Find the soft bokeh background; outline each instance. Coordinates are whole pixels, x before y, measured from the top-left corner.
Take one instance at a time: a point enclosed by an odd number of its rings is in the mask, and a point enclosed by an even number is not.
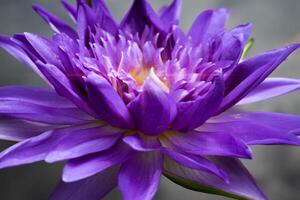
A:
[[[233,13],[228,27],[238,23],[253,22],[254,26],[253,37],[257,40],[251,52],[251,55],[284,45],[293,41],[300,41],[300,0],[184,0],[181,25],[186,31],[199,11],[208,8],[226,7]],[[257,180],[259,184],[271,200],[298,200],[300,196],[300,149],[289,147],[273,147],[254,147],[255,156],[254,160],[244,162]],[[42,163],[0,171],[0,200],[45,200],[59,179],[62,163],[55,165],[49,165]],[[63,18],[69,20],[60,5],[59,0],[0,0],[0,34],[9,34],[26,31],[50,35],[51,31],[48,27],[31,9],[31,4],[35,2],[43,5]],[[35,74],[6,53],[0,49],[0,86],[9,85],[45,85]],[[155,199],[166,200],[166,199],[179,200],[183,199],[220,200],[225,198],[193,192],[180,187],[163,178],[161,186]],[[300,114],[300,93],[297,93],[254,105],[249,106],[248,109],[252,109]],[[274,76],[300,77],[300,52],[298,51],[275,72]],[[130,4],[130,0],[106,0],[116,18],[120,20]],[[156,9],[165,4],[171,0],[149,0]],[[111,200],[122,199],[117,191],[104,199]],[[12,143],[0,142],[0,148],[3,149]]]

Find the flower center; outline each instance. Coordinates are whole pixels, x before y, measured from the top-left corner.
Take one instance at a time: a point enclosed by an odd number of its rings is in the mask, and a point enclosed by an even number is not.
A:
[[[153,66],[150,70],[146,68],[141,69],[143,70],[138,71],[135,69],[134,69],[129,72],[131,76],[135,79],[136,83],[140,86],[142,86],[145,80],[149,77],[163,90],[168,93],[170,92],[170,90],[168,86],[166,81],[162,81],[156,74],[154,69]]]
[[[129,72],[132,77],[133,77],[138,85],[141,86],[145,80],[148,76],[150,72],[151,71],[145,68],[140,69],[142,70],[133,69]]]

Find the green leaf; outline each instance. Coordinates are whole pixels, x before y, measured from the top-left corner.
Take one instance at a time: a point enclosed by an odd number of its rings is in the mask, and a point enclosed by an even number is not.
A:
[[[206,185],[200,184],[190,180],[184,179],[184,178],[173,175],[171,173],[165,172],[164,171],[163,175],[173,182],[187,189],[189,189],[195,191],[211,194],[227,197],[239,200],[248,200],[250,199],[241,196],[223,191]]]
[[[247,43],[244,49],[242,56],[242,60],[246,59],[244,58],[246,57],[253,46],[255,42],[255,39],[253,38],[251,38]]]

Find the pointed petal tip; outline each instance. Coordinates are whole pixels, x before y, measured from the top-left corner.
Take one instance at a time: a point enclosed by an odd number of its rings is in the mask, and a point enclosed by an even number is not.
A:
[[[300,43],[291,43],[293,44],[289,44],[283,48],[285,49],[283,50],[285,50],[287,51],[283,53],[286,53],[283,55],[288,55],[295,51],[300,47]]]
[[[6,45],[12,45],[11,37],[7,35],[0,35],[0,47],[4,49],[5,50]]]
[[[87,175],[86,177],[73,176],[72,174],[66,172],[65,168],[64,167],[63,172],[61,178],[61,180],[65,183],[70,183],[80,181],[90,177],[93,175],[95,174],[93,174],[89,175],[91,176]]]
[[[238,153],[237,152],[237,157],[245,159],[251,159],[249,160],[253,159],[253,152],[251,148],[243,141],[241,140],[237,140],[237,141],[240,145],[240,149]]]
[[[33,2],[32,7],[37,13],[41,8],[41,6],[37,3],[34,3]]]
[[[172,4],[175,5],[177,5],[175,6],[181,8],[182,6],[182,0],[173,0]]]
[[[49,17],[47,17],[48,12],[47,10],[37,3],[33,3],[32,5],[32,9],[43,18],[45,19]]]
[[[69,177],[71,176],[65,174],[64,172],[61,178],[64,183],[69,183],[77,181],[75,180],[71,180],[73,179]]]
[[[59,161],[58,159],[57,161],[57,159],[59,152],[53,151],[52,151],[45,157],[44,161],[50,164],[52,164]]]
[[[247,22],[245,23],[240,25],[240,26],[249,28],[250,29],[254,28],[253,27],[253,23],[251,22]]]
[[[246,145],[247,146],[245,150],[245,156],[246,154],[245,158],[249,159],[253,159],[253,152],[251,148]]]
[[[4,35],[0,34],[0,42],[3,41],[1,42],[9,40],[10,38],[10,36],[6,35]]]

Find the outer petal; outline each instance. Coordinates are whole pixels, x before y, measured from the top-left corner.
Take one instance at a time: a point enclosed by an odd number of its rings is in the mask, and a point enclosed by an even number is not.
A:
[[[89,23],[88,21],[86,12],[85,7],[84,5],[78,5],[77,12],[77,20],[76,18],[77,31],[79,38],[79,42],[81,50],[82,51],[84,51],[84,47],[89,43],[89,39],[88,35],[89,33],[88,31]]]
[[[159,150],[163,147],[162,146],[158,138],[156,137],[148,136],[141,134],[136,134],[134,135],[130,135],[123,138],[123,141],[129,145],[129,146],[138,151],[150,151]]]
[[[48,89],[42,88],[33,87],[19,86],[6,86],[4,87],[0,87],[0,100],[5,101],[3,100],[12,101],[18,101],[26,102],[34,104],[47,106],[55,108],[75,108],[77,107],[65,98],[58,95],[53,91]]]
[[[40,6],[35,4],[34,3],[33,8],[47,23],[48,23],[55,32],[60,33],[64,33],[68,35],[70,37],[77,40],[78,36],[75,30],[70,26],[64,22],[56,16],[52,14]]]
[[[188,131],[200,126],[202,124],[216,112],[219,106],[222,101],[224,93],[224,83],[222,77],[218,75],[215,79],[213,84],[210,89],[205,95],[200,97],[194,101],[182,103],[178,106],[179,113],[173,124],[173,129],[178,130],[183,130]]]
[[[158,152],[153,152],[149,153],[140,153],[135,156],[127,161],[123,164],[120,170],[119,177],[119,188],[123,196],[124,200],[151,200],[154,196],[158,188],[162,171],[162,155]]]
[[[136,123],[138,129],[149,135],[156,135],[164,131],[170,124],[173,120],[177,113],[175,100],[167,92],[163,91],[156,81],[155,80],[154,73],[147,78],[144,84],[142,92],[138,96],[138,97],[129,104],[128,107]]]
[[[163,27],[159,17],[158,16],[153,9],[148,3],[146,0],[134,0],[134,2],[132,6],[122,21],[120,25],[121,29],[125,29],[127,28],[134,33],[138,32],[142,32],[146,26],[153,27],[159,31],[164,31],[164,27]]]
[[[229,176],[229,183],[221,182],[217,177],[207,173],[187,168],[169,160],[164,163],[164,173],[168,178],[177,183],[189,189],[209,193],[225,196],[237,199],[244,199],[267,200],[267,198],[261,191],[256,184],[253,178],[242,164],[241,162],[236,159],[230,158],[225,158],[219,157],[212,160],[215,164],[222,168]]]
[[[196,155],[203,155],[222,156],[226,156],[246,158],[251,158],[251,151],[244,142],[234,137],[227,133],[205,132],[200,132],[194,131],[192,132],[186,133],[170,132],[166,135],[169,141],[178,148],[185,152]]]
[[[300,128],[300,116],[276,113],[264,113],[260,112],[254,113],[233,112],[235,113],[225,114],[216,117],[210,120],[205,124],[197,130],[203,131],[216,132],[220,131],[228,133],[234,136],[234,137],[242,139],[245,143],[250,145],[269,144],[281,144],[296,145],[300,145],[300,140],[291,132]]]
[[[0,168],[4,168],[27,164],[44,160],[47,156],[49,152],[50,152],[59,144],[62,139],[66,139],[66,137],[72,138],[72,133],[76,132],[96,126],[95,124],[91,124],[87,125],[68,128],[49,131],[35,137],[28,139],[16,144],[2,152],[1,151],[0,158]]]
[[[40,62],[37,62],[38,67],[47,79],[52,85],[58,94],[67,98],[80,108],[86,112],[93,116],[97,116],[94,112],[81,96],[80,97],[80,92],[74,87],[72,83],[66,75],[59,69],[56,66],[48,64],[44,64]]]
[[[22,141],[29,138],[34,137],[42,133],[53,129],[58,127],[55,126],[33,122],[17,119],[10,118],[0,117],[0,139],[2,140],[15,141],[17,142]]]
[[[121,98],[118,94],[106,79],[101,76],[91,72],[87,77],[86,82],[87,86],[88,96],[90,104],[99,115],[104,119],[113,125],[118,127],[125,128],[133,128],[133,121],[129,112],[125,104]]]
[[[84,114],[77,108],[56,108],[39,105],[26,102],[18,101],[9,101],[0,99],[0,116],[3,116],[17,118],[32,121],[49,124],[59,125],[63,125],[82,124],[92,120]]]
[[[73,21],[74,22],[76,22],[77,15],[77,11],[75,7],[76,6],[71,5],[68,1],[69,0],[61,0],[61,2],[64,7],[68,13],[70,17]]]
[[[105,170],[93,176],[86,179],[71,183],[65,183],[61,181],[57,186],[55,190],[52,194],[49,199],[52,200],[97,200],[101,199],[114,188],[117,184],[118,167],[114,167]]]
[[[133,151],[126,144],[120,143],[115,146],[105,151],[98,153],[87,155],[87,156],[71,160],[67,163],[64,169],[63,174],[63,180],[66,182],[71,182],[83,179],[87,177],[91,176],[100,172],[115,165],[123,163],[125,161],[133,155]]]
[[[180,14],[181,10],[182,2],[181,0],[173,0],[173,2],[169,5],[162,8],[160,12],[160,18],[166,26],[170,27],[171,29],[172,25],[177,25],[179,22]]]
[[[198,15],[198,16],[191,28],[188,35],[191,36],[194,45],[198,45],[202,42],[203,43],[205,43],[210,39],[217,35],[218,35],[224,31],[224,27],[228,19],[228,12],[224,9],[220,9],[215,11],[211,10],[207,10]]]
[[[1,47],[18,60],[31,68],[38,74],[42,77],[43,77],[41,73],[35,64],[25,51],[14,41],[10,38],[5,36],[0,36],[0,47]]]
[[[99,0],[98,3],[94,3],[95,6],[92,8],[82,1],[78,1],[77,16],[77,31],[80,39],[81,45],[88,45],[89,42],[91,38],[89,37],[90,31],[94,31],[96,27],[100,28],[112,34],[113,35],[117,34],[118,28],[116,23],[112,17],[108,10],[104,4],[101,0]]]
[[[219,59],[222,60],[229,60],[234,61],[232,66],[237,64],[239,61],[242,55],[244,48],[246,44],[249,39],[252,29],[252,24],[249,23],[247,24],[240,25],[225,33],[222,39],[222,43],[221,54]]]
[[[219,112],[222,112],[227,109],[234,105],[238,102],[263,81],[269,74],[275,70],[277,66],[283,62],[292,52],[299,48],[300,44],[295,44],[283,48],[270,51],[249,59],[241,63],[235,68],[233,70],[227,80],[226,87],[226,95],[224,99],[220,108]]]
[[[258,87],[253,90],[237,104],[241,105],[244,104],[253,103],[269,99],[270,98],[286,94],[300,90],[300,80],[295,79],[283,78],[268,78],[263,82],[258,86]]]
[[[28,33],[24,33],[24,35],[32,47],[38,54],[43,59],[41,60],[45,63],[49,63],[59,67],[61,64],[58,54],[58,48],[53,42],[46,38],[42,36],[36,34]]]
[[[27,87],[2,87],[0,90],[0,115],[5,116],[18,118],[33,121],[44,123],[53,124],[63,125],[74,124],[87,123],[85,122],[93,119],[82,112],[71,103],[67,100],[59,96],[55,93],[51,91],[44,89],[33,88]]]
[[[55,162],[64,160],[68,160],[74,158],[101,151],[108,149],[114,145],[119,139],[122,135],[121,131],[112,127],[106,125],[102,126],[97,125],[99,126],[85,129],[81,129],[65,133],[63,137],[62,137],[57,145],[50,151],[45,159],[48,162]]]
[[[89,31],[88,28],[93,29],[97,26],[102,29],[112,34],[113,35],[117,34],[118,28],[117,24],[116,23],[104,2],[101,0],[90,0],[94,2],[92,2],[92,7],[91,7],[81,0],[77,0],[78,10],[77,21],[78,19],[77,24],[85,21],[86,25],[77,27],[83,31]]]
[[[180,153],[175,151],[171,149],[167,149],[167,148],[163,150],[163,153],[171,159],[178,163],[179,164],[189,168],[207,172],[213,174],[217,176],[225,181],[228,181],[228,178],[224,171],[216,166],[215,164],[208,160],[203,157],[199,156],[195,156],[190,154]]]
[[[0,169],[4,168],[16,166],[33,163],[36,162],[43,160],[47,154],[53,147],[57,139],[58,138],[52,137],[52,131],[48,131],[48,132],[42,134],[38,136],[31,138],[28,139],[16,144],[2,152],[1,151],[0,158]]]
[[[102,7],[103,11],[107,12],[108,14],[109,12],[109,10],[107,6],[104,1],[105,0],[91,0],[92,2],[92,7],[96,9],[100,6]]]
[[[104,0],[94,0],[94,2],[93,4],[95,8],[97,14],[96,17],[96,25],[103,29],[104,30],[112,34],[113,35],[117,34],[118,30],[118,26],[113,17],[109,11],[109,10],[103,1]]]

